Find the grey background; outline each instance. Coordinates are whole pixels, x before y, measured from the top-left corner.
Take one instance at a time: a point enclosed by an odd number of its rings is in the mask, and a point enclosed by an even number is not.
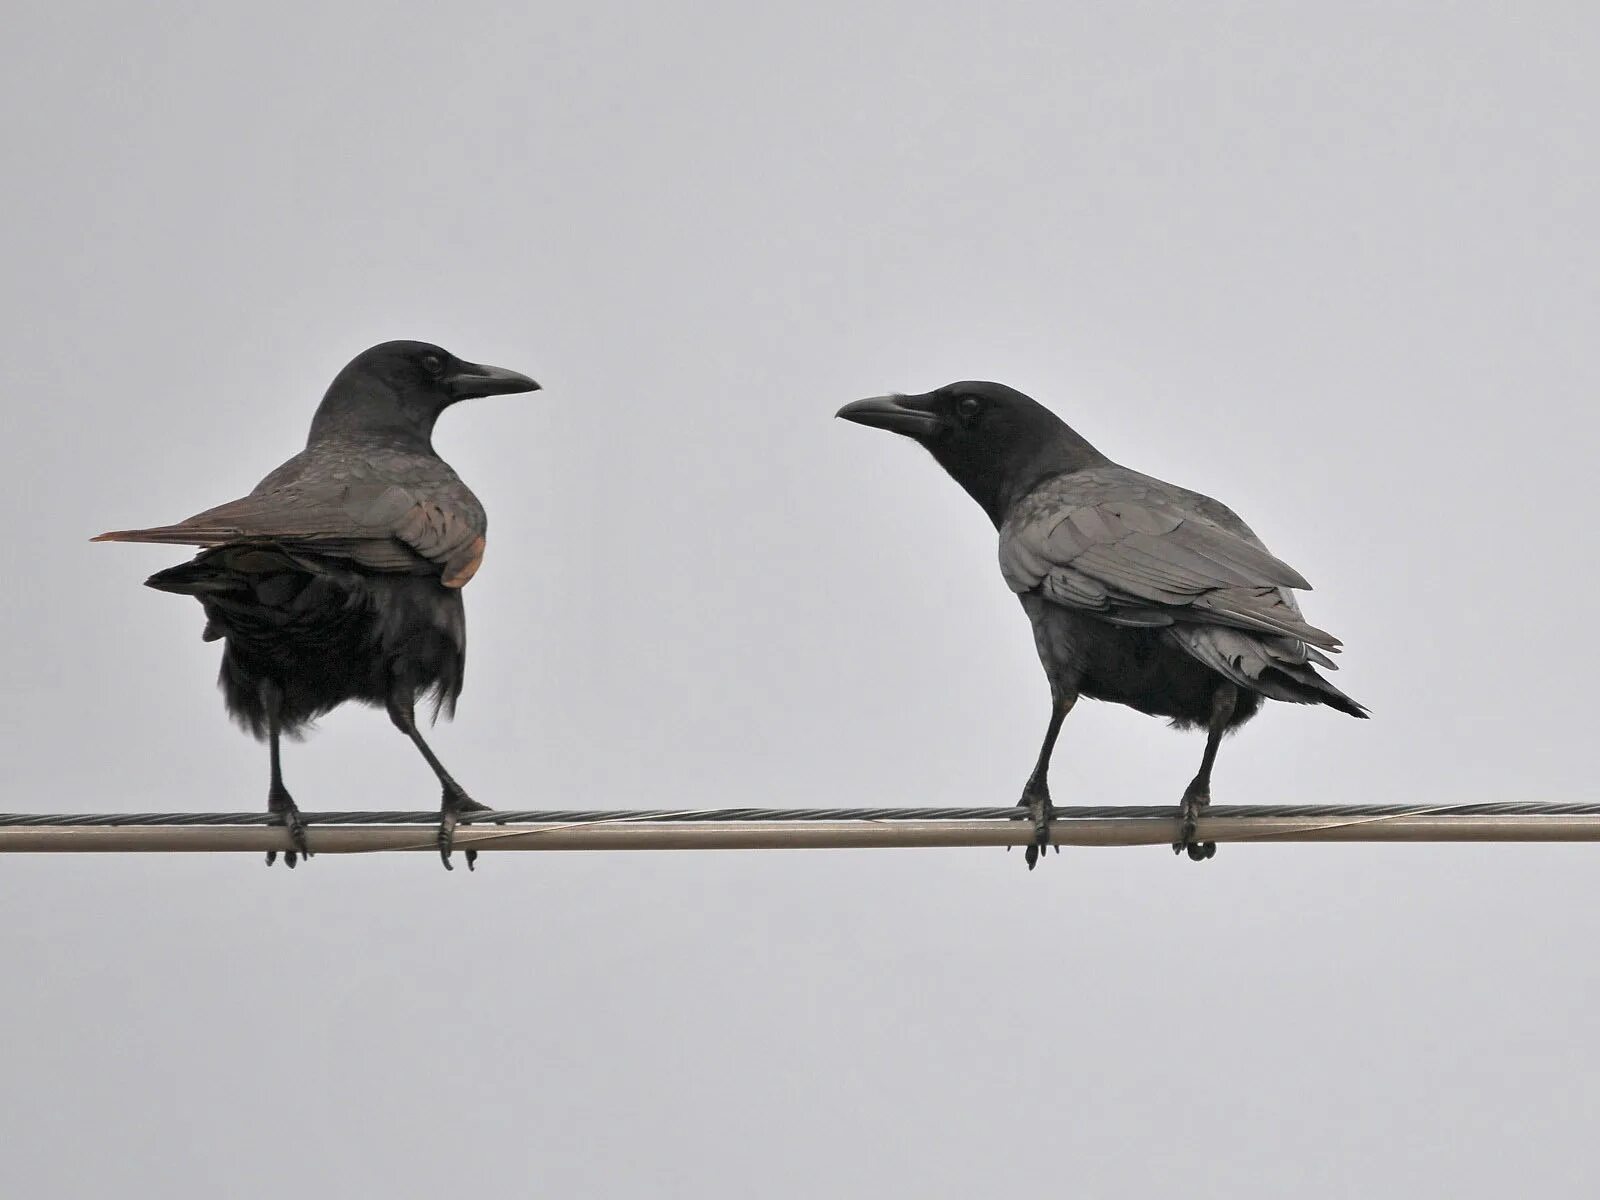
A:
[[[476,795],[498,806],[1011,803],[1047,718],[1047,690],[981,512],[912,445],[829,420],[851,398],[995,377],[1043,398],[1116,459],[1225,498],[1315,584],[1307,613],[1348,642],[1341,681],[1376,719],[1275,707],[1222,749],[1216,795],[1227,803],[1592,797],[1590,690],[1600,253],[1594,7],[1334,4],[69,5],[13,2],[3,43],[6,597],[5,809],[253,809],[265,799],[266,754],[227,724],[196,607],[138,586],[175,552],[86,543],[100,529],[169,521],[238,494],[296,448],[326,381],[365,344],[409,336],[533,374],[547,390],[453,410],[437,442],[491,510],[488,563],[470,588],[471,664],[460,716],[434,743]],[[981,1195],[1579,1194],[1595,1183],[1597,858],[1592,847],[1230,847],[1201,869],[1159,850],[1068,851],[1032,875],[1000,851],[489,856],[473,877],[415,855],[317,861],[291,875],[239,857],[8,858],[0,862],[0,1184],[8,1195]],[[1068,721],[1054,776],[1061,801],[1175,803],[1201,745],[1123,709],[1085,705]],[[306,808],[426,806],[436,797],[425,768],[378,712],[347,709],[287,757],[288,781]]]

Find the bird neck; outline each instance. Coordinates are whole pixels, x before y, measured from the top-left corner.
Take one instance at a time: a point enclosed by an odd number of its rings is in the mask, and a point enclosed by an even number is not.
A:
[[[376,442],[400,450],[433,454],[432,435],[438,413],[430,411],[417,411],[391,403],[376,404],[366,396],[340,396],[329,393],[320,405],[311,423],[307,444],[312,445],[322,442]]]
[[[1063,424],[1046,438],[999,447],[992,457],[941,464],[983,509],[998,530],[1015,504],[1046,479],[1111,463],[1094,446]]]

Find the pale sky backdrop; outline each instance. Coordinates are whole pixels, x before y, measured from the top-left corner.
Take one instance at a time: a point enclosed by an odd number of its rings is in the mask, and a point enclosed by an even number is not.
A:
[[[265,802],[267,754],[225,719],[197,605],[139,585],[182,550],[87,543],[101,529],[167,522],[237,495],[297,448],[326,382],[368,343],[409,336],[534,375],[545,391],[464,404],[443,419],[436,442],[491,512],[488,562],[469,589],[469,684],[438,751],[478,798],[501,807],[1002,804],[1018,797],[1048,714],[1047,689],[982,513],[912,444],[830,419],[844,401],[979,376],[1034,393],[1118,461],[1224,498],[1315,585],[1307,615],[1347,641],[1340,681],[1375,719],[1275,706],[1222,748],[1214,796],[1223,803],[1592,799],[1597,395],[1600,391],[1600,13],[1593,5],[998,3],[92,5],[13,0],[0,50],[6,192],[0,310],[6,324],[4,810],[252,810]],[[0,858],[0,1190],[9,1196],[1194,1196],[1592,1195],[1600,1070],[1600,847],[1227,847],[1201,867],[1165,850],[1069,850],[1031,874],[1000,850],[486,856],[473,876],[420,855],[317,859],[291,874],[246,855]],[[1202,744],[1130,711],[1086,703],[1067,722],[1053,780],[1061,803],[1176,803]],[[432,776],[380,712],[348,708],[286,754],[287,781],[306,809],[434,805]]]

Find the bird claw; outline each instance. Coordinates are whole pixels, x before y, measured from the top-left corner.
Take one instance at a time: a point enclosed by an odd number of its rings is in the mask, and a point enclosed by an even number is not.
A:
[[[275,799],[269,802],[269,811],[275,819],[275,823],[284,825],[293,847],[284,852],[285,865],[290,869],[294,869],[301,859],[309,860],[312,855],[308,847],[306,826],[297,807],[290,800],[280,801]],[[265,856],[266,863],[269,867],[275,864],[279,851],[270,849]]]
[[[454,809],[447,807],[442,812],[441,823],[436,836],[443,867],[448,871],[455,870],[451,860],[454,833],[457,823],[457,818]]]
[[[1051,829],[1054,818],[1054,808],[1048,794],[1026,794],[1018,806],[1027,809],[1035,830],[1035,840],[1026,846],[1024,855],[1026,866],[1030,871],[1034,869],[1045,850],[1052,846],[1059,855],[1060,847],[1052,842]]]
[[[1216,844],[1212,842],[1199,843],[1194,840],[1197,828],[1197,818],[1210,803],[1209,794],[1193,792],[1186,792],[1179,806],[1179,815],[1182,823],[1178,840],[1172,844],[1173,854],[1186,853],[1191,861],[1200,862],[1215,857]]]
[[[473,800],[464,794],[457,794],[445,791],[441,814],[441,822],[437,837],[442,864],[446,870],[455,870],[451,860],[455,831],[459,823],[459,814],[465,812],[492,811],[489,807]],[[479,852],[468,847],[463,852],[469,871],[474,871]]]

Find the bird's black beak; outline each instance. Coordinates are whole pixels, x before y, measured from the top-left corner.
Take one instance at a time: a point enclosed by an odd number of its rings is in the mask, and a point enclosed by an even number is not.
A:
[[[508,394],[540,390],[540,385],[529,377],[511,370],[492,366],[462,362],[443,380],[452,399],[460,400],[500,394]]]
[[[934,410],[929,396],[911,396],[895,394],[866,399],[847,404],[837,412],[836,416],[855,423],[887,430],[918,439],[926,438],[941,431],[946,425],[945,419]]]

